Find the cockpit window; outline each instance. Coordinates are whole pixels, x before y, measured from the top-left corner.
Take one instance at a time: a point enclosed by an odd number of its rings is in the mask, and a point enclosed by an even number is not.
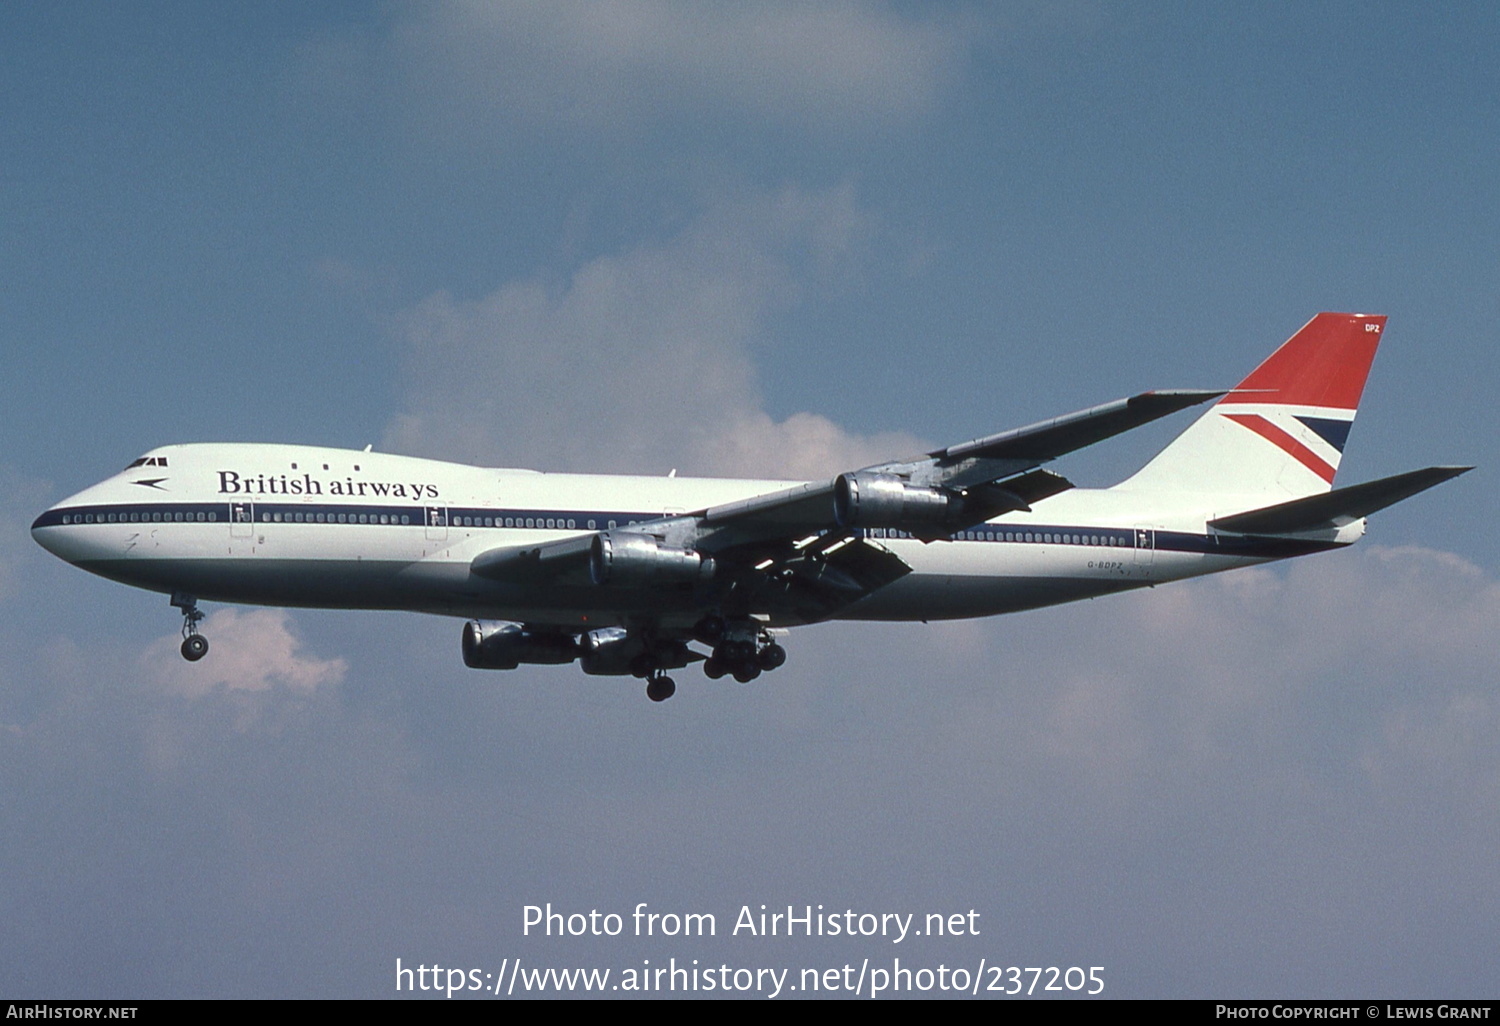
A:
[[[164,467],[168,465],[166,457],[159,456],[155,457],[143,457],[137,458],[124,469],[128,470],[143,466],[157,466]]]

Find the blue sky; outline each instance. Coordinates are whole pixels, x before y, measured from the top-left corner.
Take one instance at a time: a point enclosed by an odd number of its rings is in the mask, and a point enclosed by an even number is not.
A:
[[[1104,965],[1115,996],[1494,995],[1500,810],[1500,548],[1473,512],[1492,509],[1500,249],[1497,17],[1487,5],[736,4],[642,3],[11,5],[0,11],[0,412],[6,532],[0,547],[0,786],[13,827],[0,842],[0,991],[29,994],[386,996],[397,960],[484,967],[502,957],[623,966],[698,948],[521,938],[522,904],[626,910],[638,902],[729,917],[747,902],[911,911],[981,910],[990,933],[911,950],[912,959]],[[164,601],[71,571],[26,537],[35,512],[167,441],[258,440],[337,445],[550,469],[813,476],[1024,423],[1152,387],[1226,387],[1319,309],[1385,312],[1391,320],[1339,478],[1355,481],[1435,463],[1479,463],[1476,473],[1378,516],[1359,550],[1067,608],[961,625],[823,626],[794,634],[788,667],[749,689],[694,682],[660,708],[626,685],[549,667],[487,676],[461,667],[457,624],[415,615],[216,609],[213,654],[193,677],[171,651],[177,623]],[[1058,468],[1086,485],[1122,479],[1185,423],[1178,419],[1074,457]],[[719,938],[701,957],[818,967],[891,950],[815,939],[774,948]]]

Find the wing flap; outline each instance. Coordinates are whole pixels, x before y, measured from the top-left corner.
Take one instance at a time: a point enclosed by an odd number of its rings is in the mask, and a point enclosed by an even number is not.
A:
[[[824,620],[851,604],[910,573],[912,568],[888,549],[876,542],[847,535],[823,537],[795,557],[778,561],[766,569],[757,593],[762,599],[792,610],[804,623]]]
[[[976,500],[976,505],[994,509],[984,519],[1010,511],[1030,511],[1034,503],[1075,487],[1073,483],[1063,476],[1044,469],[1037,469],[1010,479],[983,484],[970,489],[968,494]]]

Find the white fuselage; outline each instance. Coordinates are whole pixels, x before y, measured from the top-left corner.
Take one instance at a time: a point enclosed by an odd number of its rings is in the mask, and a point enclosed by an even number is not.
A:
[[[65,560],[111,579],[156,591],[189,593],[203,599],[281,606],[400,609],[587,629],[648,618],[663,625],[689,625],[705,612],[690,592],[600,587],[584,582],[502,582],[471,573],[474,557],[497,548],[532,545],[692,512],[785,489],[784,481],[562,474],[476,467],[386,454],[287,445],[193,444],[154,449],[145,462],[52,506],[32,527],[38,542]],[[1216,533],[1206,521],[1236,508],[1221,495],[1215,510],[1166,496],[1120,488],[1068,491],[1039,503],[1034,512],[1005,514],[945,541],[924,542],[881,528],[862,532],[912,567],[911,573],[849,605],[838,618],[908,620],[986,616],[1134,588],[1346,544],[1362,534],[1364,522],[1308,539],[1250,539]],[[794,615],[770,610],[769,623],[800,623]]]

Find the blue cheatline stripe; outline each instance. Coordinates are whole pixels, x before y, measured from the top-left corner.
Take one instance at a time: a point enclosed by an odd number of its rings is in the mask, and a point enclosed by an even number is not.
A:
[[[1296,419],[1312,430],[1341,454],[1344,450],[1348,435],[1352,426],[1352,420],[1343,420],[1297,415]]]
[[[112,523],[207,523],[306,524],[376,526],[425,526],[479,528],[597,530],[628,526],[662,518],[662,513],[561,510],[470,508],[408,505],[292,504],[244,501],[205,503],[130,503],[56,508],[45,512],[34,521],[33,528],[79,524]]]
[[[81,506],[48,510],[36,519],[32,528],[98,524],[206,523],[271,525],[378,526],[440,527],[462,530],[603,530],[663,519],[662,515],[642,512],[512,509],[464,507],[221,502],[213,503],[154,503]],[[1017,525],[987,524],[954,534],[951,542],[1074,546],[1126,550],[1141,547],[1163,551],[1280,559],[1339,547],[1336,543],[1298,539],[1096,527],[1072,525]],[[856,535],[879,540],[912,538],[911,533],[890,529],[860,529]]]

